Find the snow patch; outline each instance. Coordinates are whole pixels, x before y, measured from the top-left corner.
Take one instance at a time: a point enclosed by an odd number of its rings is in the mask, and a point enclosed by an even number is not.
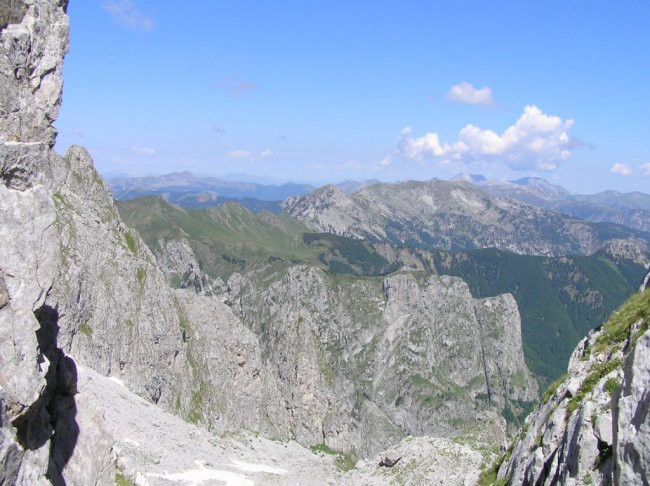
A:
[[[210,481],[218,481],[222,482],[227,486],[254,486],[255,482],[240,474],[228,471],[206,468],[204,461],[194,461],[198,468],[185,470],[180,472],[171,473],[167,472],[163,473],[150,473],[146,476],[163,479],[169,481],[176,482],[193,486],[199,486]]]
[[[230,459],[236,468],[242,471],[247,472],[264,472],[279,475],[283,475],[287,473],[287,470],[262,464],[258,464],[248,463],[240,461],[234,459]]]

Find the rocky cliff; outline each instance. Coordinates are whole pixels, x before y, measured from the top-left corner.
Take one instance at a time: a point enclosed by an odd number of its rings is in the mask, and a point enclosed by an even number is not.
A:
[[[47,478],[54,483],[61,482],[61,464],[70,457],[64,434],[53,435],[66,421],[66,409],[70,410],[75,386],[74,367],[57,345],[55,313],[45,302],[55,274],[56,250],[54,222],[56,215],[50,192],[44,185],[51,162],[51,150],[56,132],[51,124],[60,106],[62,57],[67,47],[68,20],[65,12],[66,2],[18,1],[3,5],[0,11],[0,187],[0,246],[3,250],[0,265],[0,339],[2,364],[0,368],[0,481],[5,484],[45,484]]]
[[[560,214],[535,207],[513,199],[492,197],[467,182],[433,180],[424,182],[413,181],[393,184],[376,184],[362,189],[352,195],[346,194],[335,186],[325,186],[305,196],[288,198],[283,205],[283,210],[320,231],[328,231],[341,235],[428,249],[467,250],[477,248],[498,248],[521,254],[555,256],[571,254],[591,254],[613,238],[636,240],[647,250],[650,234],[615,225],[589,223]]]
[[[276,371],[298,441],[305,443],[325,442],[329,447],[354,450],[364,456],[376,453],[406,435],[455,436],[478,422],[497,423],[492,441],[497,443],[504,438],[505,424],[500,413],[513,420],[537,399],[537,389],[523,358],[519,312],[511,295],[478,300],[473,298],[464,282],[458,278],[430,276],[419,281],[415,274],[403,273],[383,278],[357,278],[338,276],[307,266],[297,266],[279,274],[231,276],[225,301],[258,338],[263,347],[263,355]]]
[[[542,405],[528,417],[519,436],[500,467],[498,477],[512,484],[646,484],[649,476],[650,454],[648,447],[650,433],[648,411],[650,407],[648,388],[650,377],[650,293],[643,284],[641,291],[620,308],[600,330],[593,332],[581,342],[572,356],[567,377],[552,386],[544,396]]]

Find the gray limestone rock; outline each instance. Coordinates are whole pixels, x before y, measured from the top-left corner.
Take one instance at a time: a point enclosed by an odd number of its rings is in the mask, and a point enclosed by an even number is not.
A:
[[[616,470],[616,481],[620,484],[646,484],[650,479],[650,332],[646,332],[638,340],[633,350],[627,357],[624,364],[623,379],[619,397],[613,411],[616,424],[614,431],[615,438]]]
[[[548,391],[542,404],[529,415],[517,441],[513,445],[510,458],[503,463],[499,470],[499,477],[513,484],[644,484],[648,481],[648,469],[650,462],[650,432],[648,411],[650,407],[650,333],[647,329],[647,314],[622,332],[613,333],[612,326],[624,326],[616,320],[630,319],[630,305],[648,309],[648,291],[644,290],[635,300],[627,304],[628,310],[615,313],[605,328],[595,331],[582,341],[573,353],[566,378]]]
[[[161,269],[169,275],[171,280],[177,279],[179,288],[191,288],[197,293],[201,295],[211,295],[215,293],[222,293],[224,290],[224,282],[220,279],[213,279],[203,272],[191,247],[185,238],[180,240],[170,240],[166,241],[162,240],[158,242],[161,250],[156,256]]]
[[[432,276],[426,281],[419,283],[412,274],[402,273],[384,278],[340,278],[306,266],[296,266],[279,276],[234,275],[229,279],[226,300],[237,316],[257,335],[270,366],[275,366],[283,396],[287,403],[295,436],[300,442],[310,444],[323,441],[333,448],[354,450],[357,454],[368,456],[395,443],[405,435],[455,436],[494,411],[505,414],[521,412],[523,406],[537,400],[537,387],[523,359],[519,312],[511,295],[479,300],[472,297],[466,284],[457,278]],[[505,424],[500,424],[501,431],[492,437],[492,443],[500,444],[504,439]]]
[[[9,302],[9,295],[4,278],[0,277],[0,309],[6,306]]]

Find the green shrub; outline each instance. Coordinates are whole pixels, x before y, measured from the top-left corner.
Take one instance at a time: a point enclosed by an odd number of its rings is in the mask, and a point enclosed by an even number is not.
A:
[[[566,372],[564,374],[552,383],[551,383],[547,389],[544,393],[541,400],[542,404],[546,404],[556,392],[558,387],[565,381],[568,376]]]
[[[607,392],[612,396],[613,396],[616,391],[620,388],[621,384],[621,383],[618,379],[614,378],[610,378],[605,382],[604,387]]]
[[[605,376],[615,369],[622,365],[621,359],[617,358],[605,362],[594,365],[589,373],[582,383],[578,392],[570,401],[567,407],[566,417],[568,418],[579,406],[585,397],[592,392],[597,383]]]
[[[127,231],[124,236],[125,238],[126,244],[129,250],[135,255],[137,254],[137,246],[134,237]]]
[[[86,336],[86,337],[90,337],[92,333],[92,329],[88,323],[89,322],[85,321],[79,327],[79,332]]]
[[[129,478],[125,476],[119,468],[117,470],[116,468],[115,479],[115,485],[118,486],[135,486],[135,483]]]
[[[136,273],[137,280],[140,285],[142,285],[144,282],[146,278],[146,272],[145,268],[141,267],[139,267]]]

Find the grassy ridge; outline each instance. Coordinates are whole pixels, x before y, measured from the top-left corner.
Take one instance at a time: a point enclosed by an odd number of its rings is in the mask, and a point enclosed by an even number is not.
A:
[[[159,240],[186,238],[192,247],[203,270],[211,275],[226,279],[234,272],[243,272],[261,265],[291,265],[304,262],[333,272],[354,275],[383,275],[399,268],[399,264],[391,264],[366,242],[328,234],[311,234],[309,229],[300,222],[285,214],[278,215],[263,211],[255,215],[237,203],[227,203],[219,207],[200,210],[178,208],[157,197],[147,197],[138,199],[118,202],[118,208],[125,222],[138,230],[149,247],[155,251],[160,250]]]

